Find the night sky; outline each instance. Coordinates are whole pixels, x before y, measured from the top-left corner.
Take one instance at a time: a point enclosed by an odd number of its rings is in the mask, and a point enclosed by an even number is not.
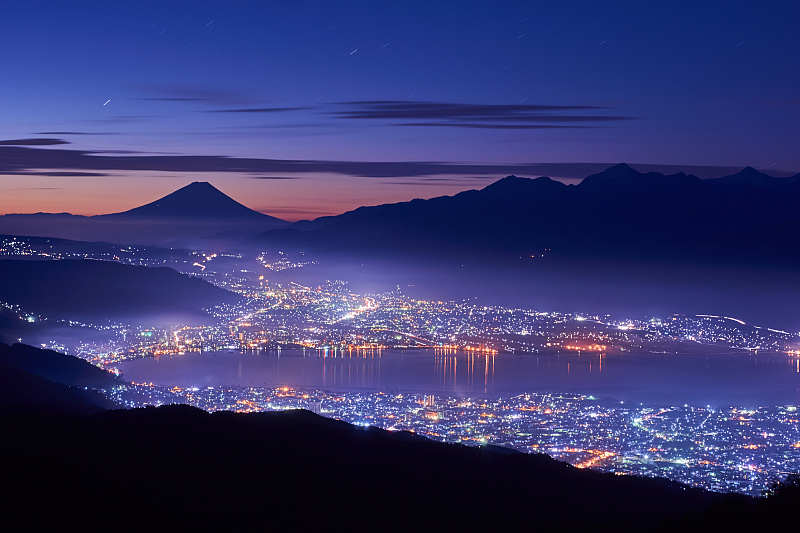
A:
[[[5,3],[0,20],[2,81],[0,96],[0,212],[63,211],[90,214],[122,210],[146,202],[196,179],[208,180],[247,205],[286,219],[311,218],[369,204],[446,194],[480,186],[509,173],[577,178],[589,167],[564,164],[531,168],[530,163],[634,163],[678,166],[708,177],[748,164],[780,176],[800,170],[796,130],[800,114],[800,45],[796,35],[800,3],[757,2],[654,7],[649,3],[339,2],[136,2],[32,2]],[[174,158],[178,155],[247,157],[261,160],[242,166],[220,159]],[[105,158],[158,155],[145,167],[125,161],[105,165]],[[59,153],[40,156],[52,150],[79,150],[90,154]],[[394,165],[370,166],[364,162],[390,162]],[[418,162],[441,162],[435,168]]]

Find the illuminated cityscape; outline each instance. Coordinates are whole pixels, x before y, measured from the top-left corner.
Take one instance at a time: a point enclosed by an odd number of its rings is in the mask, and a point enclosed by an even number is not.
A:
[[[138,530],[371,531],[689,531],[779,529],[800,510],[800,245],[800,154],[796,141],[800,110],[800,2],[689,2],[335,2],[87,2],[7,2],[0,17],[4,80],[0,87],[0,305],[0,466],[9,494],[0,507],[9,520],[89,530],[130,525]]]
[[[53,319],[7,303],[3,308],[30,324],[93,333],[41,342],[41,346],[77,355],[118,375],[123,361],[226,351],[259,353],[263,350],[310,350],[308,355],[330,363],[328,384],[340,390],[295,387],[294,383],[275,387],[121,385],[105,393],[117,403],[130,407],[184,402],[210,411],[227,410],[242,412],[301,408],[358,425],[372,425],[392,430],[410,431],[440,440],[475,445],[494,444],[532,453],[544,453],[582,468],[596,468],[615,473],[663,477],[712,490],[759,494],[771,481],[800,468],[800,427],[796,405],[737,406],[666,405],[640,404],[580,394],[541,393],[505,394],[475,394],[471,392],[342,390],[350,382],[338,375],[337,358],[362,357],[377,360],[397,349],[429,351],[442,384],[456,387],[458,380],[475,382],[474,392],[494,378],[495,359],[510,355],[550,356],[584,353],[602,374],[605,357],[717,354],[782,354],[795,372],[800,373],[800,334],[746,323],[738,318],[710,315],[682,315],[637,319],[481,305],[473,301],[442,301],[413,298],[398,288],[383,293],[357,294],[345,280],[331,280],[316,284],[269,280],[278,270],[298,273],[316,260],[263,251],[252,261],[238,253],[159,251],[137,248],[63,251],[63,245],[16,237],[2,240],[3,255],[58,259],[75,256],[140,264],[167,264],[241,295],[238,303],[210,307],[208,320],[200,323],[173,324],[153,323],[92,323],[67,319]]]
[[[117,250],[130,252],[122,259],[111,250],[62,251],[65,245],[52,240],[6,236],[0,243],[0,256],[27,256],[60,259],[74,256],[146,265],[168,264],[178,270],[202,278],[242,296],[238,303],[219,305],[208,309],[210,320],[189,324],[151,323],[145,316],[140,323],[91,323],[59,318],[58,323],[108,332],[101,342],[67,345],[54,338],[43,343],[106,366],[128,358],[202,351],[299,347],[321,349],[436,348],[493,353],[555,353],[560,352],[615,353],[745,353],[776,352],[792,357],[800,347],[800,333],[745,323],[737,318],[713,315],[681,315],[635,319],[484,305],[471,300],[447,301],[413,298],[399,288],[382,293],[358,294],[343,280],[329,280],[316,284],[269,280],[276,271],[301,272],[305,266],[316,264],[314,259],[291,257],[284,252],[260,252],[256,259],[218,252],[170,250],[124,247]]]
[[[375,426],[394,431],[409,431],[442,441],[472,445],[499,445],[530,453],[545,453],[580,468],[596,468],[622,475],[658,476],[717,491],[760,495],[771,482],[800,468],[800,413],[795,405],[743,409],[734,407],[719,409],[686,405],[658,408],[600,401],[591,396],[560,394],[525,394],[487,398],[436,394],[368,392],[335,393],[318,390],[301,390],[286,386],[273,388],[179,387],[169,388],[140,384],[120,386],[106,393],[113,399],[126,407],[186,403],[211,411],[224,410],[248,412],[302,408],[360,426]]]

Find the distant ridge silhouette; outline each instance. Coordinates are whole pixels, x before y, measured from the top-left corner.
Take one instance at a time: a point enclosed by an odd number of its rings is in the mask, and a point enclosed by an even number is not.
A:
[[[545,248],[569,257],[646,258],[666,258],[682,260],[744,261],[757,264],[788,263],[800,259],[800,249],[785,246],[800,229],[800,223],[793,214],[800,199],[800,177],[774,178],[748,167],[737,174],[707,180],[688,174],[642,173],[623,163],[589,176],[573,186],[543,176],[535,179],[507,176],[479,190],[469,190],[450,196],[360,208],[340,215],[301,222],[265,233],[261,242],[291,244],[340,253],[391,253],[436,255],[493,253],[512,258]]]

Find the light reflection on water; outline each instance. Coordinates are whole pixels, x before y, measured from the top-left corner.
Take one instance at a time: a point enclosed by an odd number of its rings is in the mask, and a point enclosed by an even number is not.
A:
[[[489,394],[531,392],[571,392],[642,402],[655,402],[754,405],[800,403],[800,361],[781,355],[715,355],[711,356],[571,354],[549,355],[526,355],[466,353],[449,350],[368,350],[342,350],[223,351],[127,361],[119,366],[125,377],[136,382],[149,381],[162,385],[197,386],[263,386],[286,385],[301,388],[317,388],[333,390],[369,390],[430,392],[464,394]]]

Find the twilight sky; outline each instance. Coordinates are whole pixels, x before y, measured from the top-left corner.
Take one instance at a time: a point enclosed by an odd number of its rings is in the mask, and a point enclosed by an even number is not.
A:
[[[28,2],[4,4],[0,24],[2,82],[0,86],[0,212],[63,211],[90,214],[123,210],[151,200],[196,179],[207,180],[249,206],[288,219],[311,218],[369,204],[433,196],[481,186],[508,173],[578,178],[606,163],[629,162],[691,171],[708,178],[748,164],[777,175],[800,171],[796,129],[800,115],[800,41],[795,37],[800,3],[730,2],[653,6],[651,2],[259,2]]]

